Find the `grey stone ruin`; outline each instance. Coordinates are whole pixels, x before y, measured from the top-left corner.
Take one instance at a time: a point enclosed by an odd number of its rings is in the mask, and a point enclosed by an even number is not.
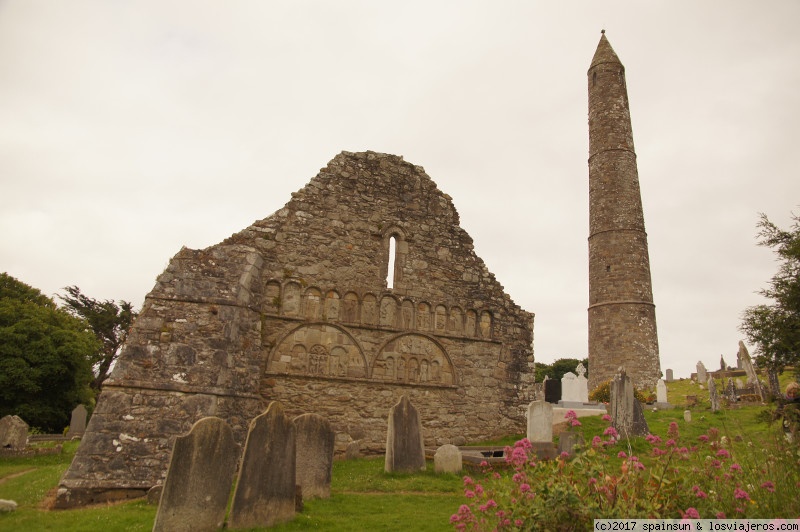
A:
[[[294,421],[296,432],[296,484],[300,486],[302,492],[303,500],[314,498],[329,498],[332,473],[335,434],[328,420],[317,414],[309,413],[296,417]]]
[[[666,382],[672,382],[674,379],[674,374],[672,369],[666,369]]]
[[[708,379],[707,371],[702,361],[699,361],[696,366],[697,374],[697,380],[698,384],[705,384]]]
[[[715,380],[716,379],[710,378],[708,382],[709,397],[711,406],[711,411],[715,412],[719,411],[720,407],[720,400]]]
[[[721,355],[720,360],[720,369],[721,371],[725,371],[727,370],[727,366],[725,361],[723,355]]]
[[[26,447],[28,435],[28,425],[19,417],[15,415],[5,415],[0,421],[0,448],[16,450],[24,449]]]
[[[71,419],[68,431],[66,435],[69,438],[82,438],[86,430],[87,414],[86,406],[80,404],[71,412]]]
[[[265,412],[253,419],[250,425],[228,522],[228,528],[255,528],[268,527],[291,520],[295,514],[296,457],[295,452],[295,425],[285,414],[282,405],[274,400],[268,406]]]
[[[739,341],[739,358],[741,359],[743,367],[747,376],[747,383],[753,386],[756,394],[762,402],[764,400],[764,396],[758,376],[748,351],[746,347],[742,341]]]
[[[239,454],[239,447],[236,443],[230,426],[222,419],[215,417],[206,417],[197,421],[188,433],[176,438],[163,487],[153,532],[172,532],[217,531],[223,526],[227,504]]]
[[[416,409],[404,394],[398,403],[390,409],[388,420],[387,437],[385,460],[385,472],[399,471],[412,472],[425,469],[425,455],[421,419]]]
[[[621,367],[619,372],[611,384],[611,412],[612,424],[619,433],[620,437],[643,436],[649,434],[649,428],[643,414],[643,410],[639,401],[635,399],[632,381]]]
[[[434,454],[434,471],[437,473],[451,473],[455,474],[460,473],[463,467],[461,451],[454,445],[450,444],[446,444],[439,447]]]
[[[553,422],[553,405],[546,401],[534,401],[529,404],[527,412],[527,437],[530,442],[552,442],[553,438],[553,432],[552,428]]]

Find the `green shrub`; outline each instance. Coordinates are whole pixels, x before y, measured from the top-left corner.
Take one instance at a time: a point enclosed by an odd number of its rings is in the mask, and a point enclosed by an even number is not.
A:
[[[610,394],[611,380],[607,380],[598,385],[589,395],[589,400],[599,402],[610,403]],[[634,397],[641,403],[646,403],[655,401],[655,394],[651,391],[642,391],[634,387]]]

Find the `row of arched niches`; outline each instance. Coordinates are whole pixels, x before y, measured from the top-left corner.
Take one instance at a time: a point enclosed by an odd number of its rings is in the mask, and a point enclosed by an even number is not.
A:
[[[441,335],[492,340],[493,316],[489,311],[463,310],[456,306],[433,305],[384,294],[379,298],[369,292],[360,297],[354,292],[346,292],[341,298],[337,291],[331,290],[325,293],[314,287],[303,288],[299,283],[270,281],[266,286],[268,313],[303,320],[302,324],[292,326],[278,339],[269,357],[266,370],[270,373],[303,375],[321,377],[368,379],[405,384],[452,386],[457,383],[456,373],[445,348],[434,335]],[[378,347],[374,356],[367,356],[359,342],[345,325],[397,330],[395,334]]]
[[[353,291],[346,292],[342,298],[337,290],[330,290],[325,293],[314,287],[303,288],[300,283],[292,281],[282,284],[277,281],[269,281],[266,286],[266,311],[283,316],[299,318],[312,321],[339,322],[370,327],[383,327],[405,330],[413,330],[429,333],[491,340],[493,336],[493,317],[490,311],[464,310],[460,307],[424,302],[415,302],[408,298],[400,299],[390,294],[383,294],[380,298],[369,292],[360,297]]]

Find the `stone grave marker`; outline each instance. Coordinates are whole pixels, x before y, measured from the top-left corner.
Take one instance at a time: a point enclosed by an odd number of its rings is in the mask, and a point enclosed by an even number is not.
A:
[[[332,473],[335,434],[328,420],[317,414],[308,413],[299,416],[294,419],[296,434],[296,484],[301,487],[303,501],[313,498],[329,498]]]
[[[80,403],[71,413],[71,419],[68,432],[67,433],[67,437],[72,438],[82,438],[86,430],[87,412],[86,407]]]
[[[737,389],[740,390],[745,388],[745,384],[743,380],[741,378],[737,377],[735,380],[735,384]]]
[[[755,393],[762,402],[764,399],[763,392],[754,366],[748,351],[746,347],[742,341],[739,341],[739,356],[747,376],[747,383],[755,388]]]
[[[345,452],[345,460],[352,460],[357,459],[361,457],[361,450],[360,440],[354,440],[347,444]]]
[[[527,437],[530,442],[545,442],[550,443],[553,439],[553,432],[552,428],[553,422],[553,405],[546,401],[534,401],[529,404],[527,414]]]
[[[705,384],[708,379],[707,371],[702,361],[699,361],[696,366],[697,374],[697,380],[698,384]]]
[[[227,504],[239,454],[239,447],[236,443],[230,426],[222,419],[215,417],[208,417],[198,420],[187,434],[176,437],[165,481],[161,492],[160,501],[153,529],[154,532],[172,532],[217,531],[223,526]]]
[[[585,375],[586,374],[586,370],[582,363],[579,363],[576,369],[577,379],[578,397],[578,401],[585,403],[589,401],[588,396],[588,380]]]
[[[583,436],[582,433],[570,431],[565,431],[559,435],[558,453],[559,455],[565,452],[569,455],[572,455],[575,447],[584,444]]]
[[[635,399],[632,381],[623,368],[611,382],[611,410],[612,424],[619,433],[620,437],[643,436],[649,434],[649,428],[643,414],[643,410],[639,401]]]
[[[684,420],[687,422],[691,422],[692,419],[691,412],[690,410],[685,410],[684,413]]]
[[[672,369],[667,369],[666,372],[666,382],[672,382],[674,379],[674,374]]]
[[[265,412],[254,419],[250,425],[228,522],[228,528],[265,528],[293,519],[295,512],[296,459],[295,442],[295,425],[285,414],[282,405],[274,400],[268,406]]]
[[[454,445],[450,444],[446,444],[439,447],[434,454],[434,469],[436,473],[452,473],[456,474],[462,471],[462,455],[460,450]]]
[[[577,375],[571,372],[566,372],[561,380],[561,397],[560,402],[576,402],[580,401],[580,397],[578,387]]]
[[[729,402],[734,404],[737,400],[736,387],[732,378],[728,378],[728,382],[726,390],[726,394]]]
[[[5,448],[17,450],[26,448],[28,433],[28,425],[19,417],[15,415],[5,415],[0,421],[0,448]]]
[[[712,412],[717,412],[720,408],[720,400],[715,381],[712,377],[708,382],[709,396],[711,407]]]
[[[667,388],[664,380],[660,378],[657,382],[656,390],[657,400],[658,403],[667,403]]]
[[[407,396],[403,395],[398,403],[391,408],[388,417],[387,438],[385,460],[385,472],[401,471],[412,472],[425,469],[425,460],[424,445],[421,419],[416,409],[411,403]]]
[[[545,401],[553,404],[558,403],[561,399],[562,394],[561,381],[557,379],[548,379],[544,381],[545,387]]]
[[[721,355],[720,360],[720,369],[721,371],[725,371],[727,370],[727,366],[723,355]]]

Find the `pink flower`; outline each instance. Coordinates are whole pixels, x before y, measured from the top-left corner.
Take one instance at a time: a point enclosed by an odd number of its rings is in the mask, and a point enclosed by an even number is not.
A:
[[[665,444],[668,447],[672,447],[676,445],[676,441],[673,439],[668,439]]]
[[[719,512],[715,514],[715,515],[717,519],[726,519],[725,513],[723,512]]]
[[[524,525],[524,521],[521,519],[516,519],[514,522],[515,526],[520,527],[521,527]]]
[[[651,434],[649,434],[645,437],[646,441],[654,445],[658,444],[662,442],[662,440],[659,436]]]
[[[721,466],[721,462],[718,460],[715,459],[711,461],[710,465],[715,468],[720,468]]]
[[[596,447],[602,444],[602,440],[600,436],[594,436],[592,440],[592,446],[595,447]]]
[[[470,485],[472,485],[474,482],[472,478],[468,476],[464,476],[463,478],[463,482],[465,486]]]
[[[612,420],[611,416],[609,414],[605,414],[600,418],[604,421],[606,421],[608,422]]]
[[[470,498],[470,499],[475,497],[475,492],[471,490],[465,490],[465,492],[464,494],[466,498]]]
[[[672,438],[677,438],[679,434],[679,430],[677,422],[674,421],[669,424],[667,435]]]
[[[516,483],[521,483],[524,479],[525,481],[525,475],[522,473],[515,473],[512,478],[512,480]]]
[[[559,455],[560,459],[565,460],[568,458],[569,458],[569,453],[565,451],[564,451]]]
[[[697,519],[701,518],[699,513],[694,507],[689,507],[683,515],[684,518],[689,519]]]
[[[734,491],[734,498],[737,499],[741,499],[748,500],[750,499],[748,493],[743,490],[737,487]]]
[[[644,464],[640,462],[637,461],[632,463],[635,469],[640,470],[644,470],[645,468]]]
[[[735,463],[730,466],[730,471],[742,471],[742,470],[741,466],[737,463]]]
[[[702,435],[698,437],[699,441],[704,442],[704,443],[709,441],[709,437],[706,435]]]
[[[605,429],[603,435],[610,436],[616,439],[619,435],[617,431],[613,426],[610,426]]]
[[[623,451],[620,451],[617,456],[620,458],[627,458],[627,454]]]
[[[457,522],[461,519],[457,514],[453,514],[450,518],[450,523],[452,524]]]
[[[532,445],[528,438],[524,438],[514,443],[516,447],[520,447],[526,450],[528,450],[532,449]]]
[[[730,457],[730,453],[725,449],[719,449],[716,454],[718,456],[724,458],[728,458]]]
[[[520,490],[523,494],[531,490],[530,485],[524,483],[520,485]]]
[[[581,422],[576,419],[572,419],[570,422],[571,426],[575,427],[576,426],[581,426]]]
[[[695,493],[695,495],[699,498],[703,499],[707,498],[707,494],[701,490],[698,489]]]
[[[475,490],[476,495],[480,496],[481,495],[484,493],[484,490],[480,484],[477,484]]]
[[[765,489],[771,493],[775,491],[775,486],[773,482],[769,481],[765,481],[765,482],[761,484],[761,487]]]

